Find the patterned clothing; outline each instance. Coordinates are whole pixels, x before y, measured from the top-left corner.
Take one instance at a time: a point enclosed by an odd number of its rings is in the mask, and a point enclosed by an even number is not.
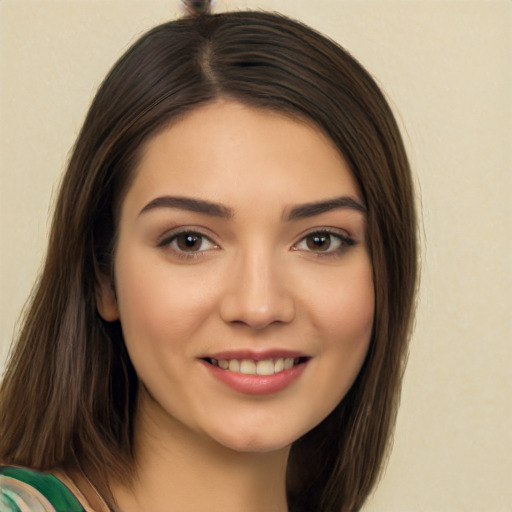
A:
[[[38,472],[18,467],[0,466],[0,512],[85,512],[85,510],[71,491],[58,478],[51,474]]]

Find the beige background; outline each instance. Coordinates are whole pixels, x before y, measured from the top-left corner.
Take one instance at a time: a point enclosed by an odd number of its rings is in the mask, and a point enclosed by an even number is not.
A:
[[[343,44],[374,74],[389,96],[403,126],[422,206],[422,283],[419,306],[393,454],[383,481],[364,512],[490,512],[512,511],[512,394],[511,369],[512,239],[511,220],[512,72],[512,3],[508,1],[282,0],[216,1],[215,11],[247,7],[277,10],[303,20]],[[81,0],[0,0],[0,367],[5,358],[16,319],[38,271],[46,242],[49,206],[69,152],[94,91],[114,60],[147,28],[178,15],[177,0]]]

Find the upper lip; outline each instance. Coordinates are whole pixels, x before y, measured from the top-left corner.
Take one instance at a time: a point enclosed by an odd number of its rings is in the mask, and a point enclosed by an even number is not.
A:
[[[271,359],[286,358],[309,358],[311,357],[302,352],[294,350],[278,349],[273,349],[262,351],[254,350],[229,350],[206,354],[200,358],[203,359],[229,360],[233,359],[240,360],[246,359],[248,360],[259,361]]]

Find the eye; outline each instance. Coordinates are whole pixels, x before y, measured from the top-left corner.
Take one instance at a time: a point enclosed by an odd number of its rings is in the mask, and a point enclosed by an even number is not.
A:
[[[293,246],[293,250],[297,250],[311,252],[322,254],[338,253],[350,246],[354,245],[355,241],[349,237],[340,233],[335,233],[331,231],[321,231],[308,232],[298,243]]]
[[[218,246],[207,236],[198,232],[192,231],[182,231],[180,232],[171,234],[158,243],[158,247],[168,247],[179,253],[199,253],[211,249],[218,248]]]

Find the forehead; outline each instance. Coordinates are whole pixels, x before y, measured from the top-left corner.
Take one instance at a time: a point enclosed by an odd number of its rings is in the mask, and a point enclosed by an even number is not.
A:
[[[145,146],[126,200],[142,203],[158,195],[167,194],[189,196],[228,203],[235,207],[263,197],[279,202],[299,203],[341,195],[359,196],[357,186],[347,163],[334,143],[317,127],[311,123],[272,111],[252,107],[233,101],[221,100],[193,110],[154,136]]]

